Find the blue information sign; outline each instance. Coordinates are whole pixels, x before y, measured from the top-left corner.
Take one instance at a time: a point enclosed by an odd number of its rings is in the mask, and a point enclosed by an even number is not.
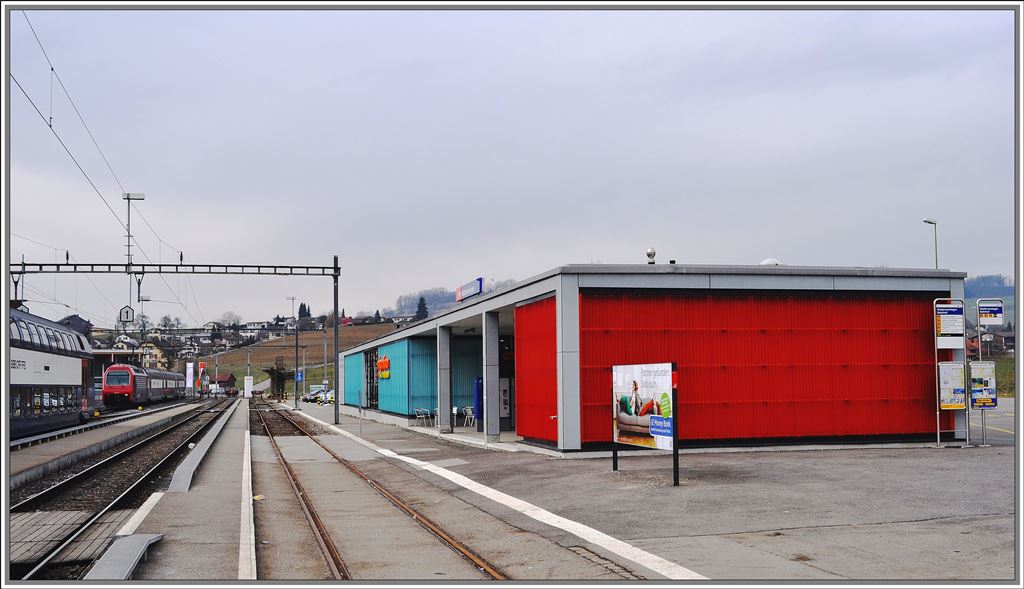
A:
[[[479,277],[474,280],[461,286],[456,289],[456,301],[461,301],[465,299],[482,293],[482,277]]]
[[[652,436],[665,436],[671,438],[673,434],[673,429],[672,424],[673,418],[668,418],[655,416],[651,416],[649,423],[649,431]]]
[[[303,371],[299,371],[296,376],[296,382],[304,382],[304,373]]]

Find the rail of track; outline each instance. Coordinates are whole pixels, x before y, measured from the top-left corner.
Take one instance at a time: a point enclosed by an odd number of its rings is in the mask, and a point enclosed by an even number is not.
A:
[[[225,409],[224,405],[230,399],[225,399],[205,407],[198,408],[194,414],[159,431],[76,474],[12,506],[10,512],[50,511],[35,508],[60,503],[60,498],[74,497],[77,489],[82,488],[105,471],[116,467],[124,461],[144,451],[151,444],[195,421],[208,417],[206,421],[163,456],[125,489],[81,524],[71,530],[59,543],[30,565],[21,565],[21,569],[31,567],[29,571],[21,576],[21,581],[38,577],[62,551],[83,534],[106,513],[116,508],[154,473],[180,452],[191,442],[198,439]]]
[[[497,567],[472,550],[446,531],[442,527],[425,516],[395,494],[347,460],[341,457],[332,449],[320,440],[304,426],[276,407],[265,402],[257,403],[257,409],[277,454],[279,460],[284,465],[292,484],[293,490],[300,499],[304,510],[308,509],[319,522],[314,510],[296,477],[277,447],[263,411],[258,409],[265,408],[303,435],[311,439],[335,460],[364,481],[376,491],[422,526],[455,552],[472,563],[482,572],[495,580],[509,580],[508,576]],[[324,539],[323,550],[334,546],[321,524],[311,524],[318,536]],[[343,578],[350,578],[345,570]]]

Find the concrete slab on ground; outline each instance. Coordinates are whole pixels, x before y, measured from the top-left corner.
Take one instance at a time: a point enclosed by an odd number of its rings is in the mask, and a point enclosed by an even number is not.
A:
[[[452,461],[446,468],[473,481],[599,531],[715,580],[831,578],[874,579],[1014,579],[1014,400],[1000,399],[1001,406],[987,415],[989,448],[949,448],[907,447],[692,454],[681,455],[682,486],[672,488],[670,455],[620,456],[620,472],[612,472],[609,459],[558,460],[525,452],[497,452],[455,444],[398,427],[362,421],[363,438],[402,455],[402,447],[438,449],[409,458]],[[425,470],[387,457],[366,467],[376,474],[386,465],[397,467],[520,530],[533,532],[566,548],[579,544],[628,570],[641,572],[636,564]],[[313,407],[304,411],[329,423],[333,421],[333,410]],[[344,415],[340,428],[357,435],[360,428],[358,421]],[[657,510],[658,518],[637,518],[648,508]],[[972,430],[980,427],[980,418],[972,414]],[[973,548],[959,548],[969,537]]]
[[[262,497],[253,504],[254,514],[258,580],[328,579],[332,578],[316,539],[289,484],[285,471],[279,463],[267,436],[253,435],[250,439],[254,496]]]
[[[166,493],[137,529],[137,533],[163,533],[164,539],[150,548],[148,560],[139,565],[133,578],[137,580],[148,579],[189,580],[238,579],[239,568],[240,522],[239,507],[241,503],[244,440],[248,425],[248,400],[243,398],[196,472],[190,491],[183,493]]]

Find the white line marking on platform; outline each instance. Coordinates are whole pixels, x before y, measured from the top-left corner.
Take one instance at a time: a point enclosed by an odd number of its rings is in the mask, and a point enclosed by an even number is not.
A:
[[[462,487],[543,523],[568,532],[586,541],[606,549],[619,556],[623,557],[673,580],[706,580],[707,578],[691,570],[582,524],[562,517],[524,501],[486,486],[464,476],[433,464],[398,454],[388,449],[380,447],[355,435],[305,413],[305,416],[385,456],[400,460],[429,471]]]
[[[255,552],[254,522],[252,493],[250,431],[245,430],[242,472],[242,490],[240,520],[240,535],[238,559],[238,580],[257,580],[257,572]]]
[[[126,522],[116,534],[118,536],[124,536],[133,534],[138,527],[148,515],[163,495],[163,492],[153,492]]]

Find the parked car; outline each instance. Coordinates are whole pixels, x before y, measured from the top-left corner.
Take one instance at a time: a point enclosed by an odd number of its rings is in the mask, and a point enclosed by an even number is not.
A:
[[[323,404],[334,403],[334,390],[328,390],[317,393],[316,402]]]
[[[316,402],[316,401],[319,394],[319,391],[309,392],[302,396],[301,400],[305,402]]]

